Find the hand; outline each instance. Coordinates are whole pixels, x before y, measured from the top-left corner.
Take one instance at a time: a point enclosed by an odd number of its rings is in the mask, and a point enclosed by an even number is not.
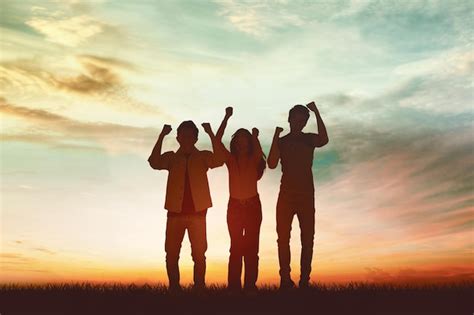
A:
[[[275,135],[279,135],[283,130],[284,129],[280,127],[276,127],[275,131]]]
[[[170,125],[166,124],[165,124],[162,129],[161,134],[162,136],[166,136],[167,135],[172,131],[172,127]]]
[[[318,113],[318,110],[314,101],[311,102],[306,105],[308,109],[315,113]]]
[[[252,135],[256,137],[260,136],[259,135],[259,130],[258,129],[254,127],[253,129],[252,127]]]
[[[212,129],[210,123],[204,122],[206,123],[203,123],[201,124],[203,128],[206,133],[210,134],[212,133]]]
[[[230,107],[227,107],[225,111],[226,111],[225,117],[226,116],[228,118],[232,116],[233,114],[233,107],[229,106]]]

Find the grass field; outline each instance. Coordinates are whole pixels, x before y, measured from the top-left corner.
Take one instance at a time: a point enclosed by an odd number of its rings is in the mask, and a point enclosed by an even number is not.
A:
[[[0,315],[21,314],[218,314],[226,315],[249,314],[369,314],[474,314],[474,282],[469,281],[464,283],[435,285],[407,285],[352,283],[341,285],[333,285],[315,284],[305,290],[294,289],[280,292],[276,286],[262,286],[256,295],[232,295],[222,286],[209,286],[207,290],[197,294],[188,287],[178,294],[169,294],[164,285],[129,285],[108,283],[100,284],[83,283],[71,284],[48,284],[36,285],[0,284]]]

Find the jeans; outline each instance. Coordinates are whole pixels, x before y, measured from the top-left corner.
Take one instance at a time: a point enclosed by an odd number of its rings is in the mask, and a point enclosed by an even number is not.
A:
[[[197,287],[205,287],[205,282],[206,260],[205,253],[207,249],[206,228],[206,216],[192,215],[169,216],[167,219],[165,246],[166,256],[166,265],[170,288],[175,288],[180,287],[180,276],[178,263],[182,241],[186,230],[188,231],[188,235],[191,245],[192,257],[194,264],[194,285]]]
[[[255,288],[258,275],[258,265],[259,237],[262,218],[261,204],[258,194],[256,196],[242,201],[231,198],[228,203],[227,220],[228,228],[231,240],[230,254],[228,268],[228,286],[232,289],[241,289],[242,259],[245,263],[244,288],[249,289]]]
[[[301,245],[302,246],[300,264],[301,271],[300,284],[307,284],[310,278],[313,250],[315,218],[314,193],[292,193],[280,191],[277,204],[276,219],[277,223],[278,245],[278,250],[281,282],[291,282],[290,271],[291,273],[290,262],[291,260],[290,245],[291,226],[295,213],[299,221]]]

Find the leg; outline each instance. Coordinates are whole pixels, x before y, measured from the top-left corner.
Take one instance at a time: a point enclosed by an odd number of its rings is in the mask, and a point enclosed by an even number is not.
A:
[[[276,225],[278,237],[277,244],[278,242],[278,250],[280,269],[279,274],[280,272],[281,282],[282,286],[291,285],[292,281],[290,275],[291,270],[290,265],[291,258],[290,249],[290,245],[291,227],[294,214],[292,207],[291,200],[287,195],[280,192],[277,203],[276,218]]]
[[[165,246],[166,258],[166,262],[167,272],[169,280],[169,289],[178,289],[180,286],[179,282],[180,278],[178,261],[182,242],[185,232],[185,225],[182,217],[167,217],[166,235]]]
[[[301,205],[297,212],[301,234],[300,235],[302,248],[301,255],[300,265],[301,271],[300,283],[300,287],[304,287],[308,285],[310,278],[313,249],[315,229],[315,218],[314,195],[310,195],[301,200]]]
[[[205,253],[207,249],[206,224],[206,217],[199,215],[195,215],[193,216],[189,216],[188,233],[189,238],[191,245],[192,257],[194,264],[194,286],[197,288],[205,288],[205,283],[206,261]]]
[[[227,215],[227,221],[231,242],[229,261],[228,268],[228,287],[231,289],[241,290],[242,257],[243,255],[243,220],[242,209],[231,202],[229,202],[228,210]]]
[[[252,290],[256,289],[256,283],[258,276],[258,264],[259,258],[258,254],[259,248],[259,240],[260,228],[262,220],[262,213],[260,200],[257,200],[253,203],[245,210],[245,227],[244,246],[245,268],[244,288]]]

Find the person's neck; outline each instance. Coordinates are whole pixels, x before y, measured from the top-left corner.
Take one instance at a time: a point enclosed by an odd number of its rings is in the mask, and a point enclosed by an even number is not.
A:
[[[179,149],[181,153],[182,152],[184,154],[190,154],[194,151],[195,147],[196,146],[186,147],[182,147],[182,145]]]
[[[290,134],[293,135],[301,135],[303,133],[302,130],[297,131],[295,130],[290,130]]]

